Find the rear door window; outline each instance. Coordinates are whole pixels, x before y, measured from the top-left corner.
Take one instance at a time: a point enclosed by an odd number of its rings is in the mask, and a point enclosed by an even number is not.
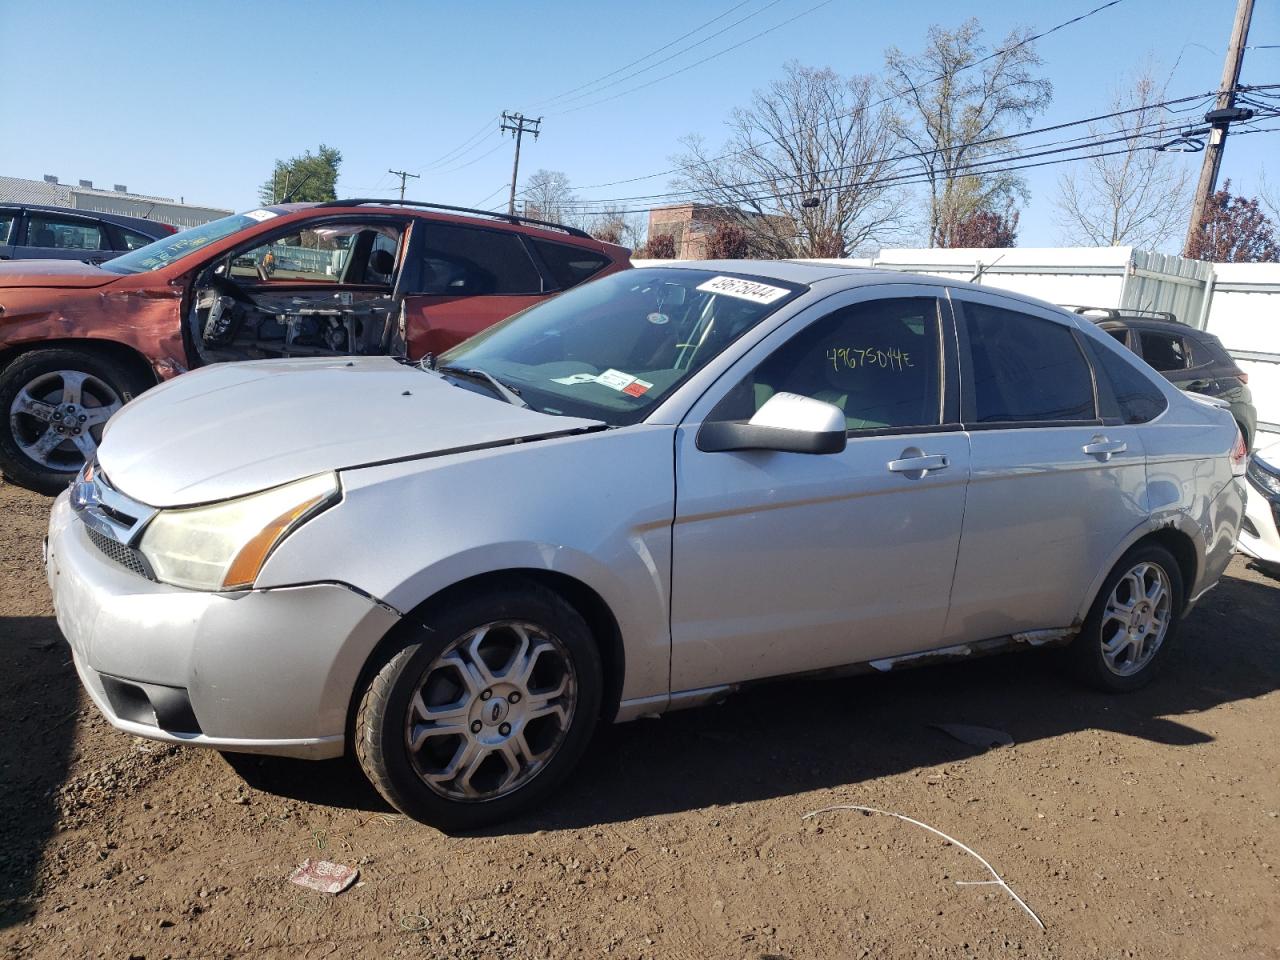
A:
[[[1141,353],[1145,361],[1158,371],[1165,372],[1185,369],[1191,366],[1190,353],[1187,342],[1182,336],[1145,330],[1141,334]]]
[[[120,233],[124,243],[124,249],[131,251],[147,245],[153,242],[153,238],[148,237],[141,234],[124,228],[120,228]]]
[[[961,383],[966,422],[979,424],[1076,421],[1089,421],[1096,418],[1092,373],[1071,329],[1066,325],[1024,313],[963,300],[964,324],[969,345],[969,375]]]
[[[413,292],[422,295],[454,296],[536,294],[542,293],[542,279],[518,236],[512,233],[424,221],[418,225],[424,236],[420,249],[418,289]]]
[[[26,246],[53,249],[82,250],[112,249],[100,225],[89,221],[40,213],[28,212]]]
[[[610,260],[601,253],[576,246],[537,239],[529,238],[530,242],[545,265],[557,289],[567,289],[584,281],[600,271],[609,264]]]

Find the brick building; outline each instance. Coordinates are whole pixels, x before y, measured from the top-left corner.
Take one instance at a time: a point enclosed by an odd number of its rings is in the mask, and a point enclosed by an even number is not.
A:
[[[673,237],[677,259],[705,259],[707,242],[717,221],[729,217],[738,220],[762,215],[712,204],[685,203],[652,208],[649,213],[648,237],[666,234]],[[790,221],[780,217],[776,218],[790,225]]]

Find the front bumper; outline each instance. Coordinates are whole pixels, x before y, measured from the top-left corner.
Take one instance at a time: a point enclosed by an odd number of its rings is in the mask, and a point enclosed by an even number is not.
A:
[[[347,712],[359,675],[373,649],[399,617],[393,610],[343,585],[327,583],[219,594],[188,590],[149,581],[104,555],[91,541],[64,493],[56,499],[50,519],[46,568],[59,627],[70,644],[77,672],[94,702],[114,727],[139,736],[230,751],[317,758],[338,756],[343,752]]]
[[[1245,520],[1238,535],[1237,546],[1240,551],[1266,564],[1280,567],[1280,501],[1271,499],[1252,482],[1247,482],[1247,500],[1245,508]]]

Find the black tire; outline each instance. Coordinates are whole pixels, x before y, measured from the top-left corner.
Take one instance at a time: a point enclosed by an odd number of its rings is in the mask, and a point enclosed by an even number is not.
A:
[[[19,445],[10,411],[13,403],[23,389],[40,378],[61,371],[76,371],[87,374],[106,384],[124,404],[152,385],[129,366],[101,353],[70,348],[31,349],[0,370],[0,470],[8,481],[48,495],[55,495],[65,489],[83,462],[83,456],[62,453],[57,467],[42,463],[26,454]]]
[[[1181,571],[1173,555],[1166,548],[1154,543],[1140,543],[1126,553],[1115,566],[1104,582],[1083,625],[1081,632],[1067,649],[1067,656],[1076,674],[1082,681],[1099,690],[1110,693],[1124,693],[1139,689],[1149,683],[1163,666],[1180,625],[1185,593]],[[1162,641],[1148,661],[1134,672],[1123,675],[1110,666],[1104,653],[1103,627],[1107,606],[1113,593],[1127,573],[1144,564],[1150,564],[1159,568],[1167,579],[1170,600],[1167,626]]]
[[[352,733],[356,758],[368,779],[389,803],[410,817],[448,832],[471,830],[515,816],[547,797],[574,768],[588,745],[599,717],[603,683],[600,654],[590,630],[578,612],[556,593],[530,580],[515,577],[449,596],[447,604],[437,604],[374,664],[355,713]],[[444,796],[420,777],[411,756],[405,725],[414,695],[438,657],[477,627],[503,621],[521,621],[536,625],[561,643],[574,676],[576,700],[567,728],[559,728],[557,747],[523,785],[494,798],[466,800]]]

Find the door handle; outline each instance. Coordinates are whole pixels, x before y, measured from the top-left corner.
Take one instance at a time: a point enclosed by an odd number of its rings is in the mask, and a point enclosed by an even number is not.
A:
[[[1127,443],[1123,441],[1112,441],[1104,436],[1095,436],[1092,441],[1082,446],[1082,451],[1086,454],[1099,457],[1104,461],[1108,461],[1113,454],[1127,452]]]
[[[889,461],[887,467],[890,472],[901,473],[918,472],[922,474],[927,471],[936,471],[945,469],[949,467],[949,457],[945,455],[917,455]]]

